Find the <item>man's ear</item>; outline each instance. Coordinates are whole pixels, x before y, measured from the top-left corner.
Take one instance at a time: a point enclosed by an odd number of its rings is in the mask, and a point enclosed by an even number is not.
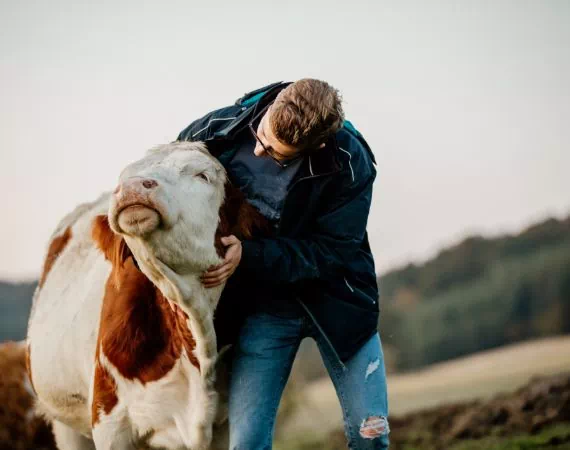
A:
[[[242,240],[250,239],[254,236],[263,236],[269,234],[270,228],[269,222],[256,208],[249,204],[240,190],[232,185],[230,181],[226,181],[224,202],[220,208],[218,228],[216,232],[215,245],[219,255],[225,254],[224,247],[221,243],[221,237],[228,236],[232,234]]]

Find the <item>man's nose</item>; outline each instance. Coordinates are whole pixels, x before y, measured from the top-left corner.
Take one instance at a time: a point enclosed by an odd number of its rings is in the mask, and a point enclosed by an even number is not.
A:
[[[257,142],[254,149],[254,155],[258,157],[263,156],[264,156],[265,152],[264,148]]]

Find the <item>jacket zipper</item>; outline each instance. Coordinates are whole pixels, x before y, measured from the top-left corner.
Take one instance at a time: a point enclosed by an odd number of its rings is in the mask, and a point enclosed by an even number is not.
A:
[[[336,350],[328,337],[314,316],[309,309],[301,299],[297,296],[296,298],[306,312],[309,316],[331,350],[333,354],[337,360],[343,371],[348,370],[340,358]],[[300,178],[294,182],[290,188],[284,204],[282,209],[285,210],[287,203],[287,201],[290,197],[290,195],[293,190],[300,182],[319,178],[332,175],[341,171],[340,169],[338,170],[332,171],[324,174],[312,175]],[[278,227],[278,234],[281,230],[282,220],[280,220]]]
[[[345,276],[344,279],[346,285],[351,292],[354,293],[354,290],[346,278]]]
[[[349,283],[346,277],[343,278],[346,285],[351,292],[352,293],[354,293],[354,289]],[[374,299],[370,299],[370,301],[374,304],[376,304],[376,301]]]

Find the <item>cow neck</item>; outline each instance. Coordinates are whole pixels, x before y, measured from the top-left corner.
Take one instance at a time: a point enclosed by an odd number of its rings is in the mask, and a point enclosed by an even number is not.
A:
[[[160,379],[172,369],[185,350],[191,363],[199,369],[200,365],[194,354],[196,343],[188,325],[188,316],[178,305],[169,301],[144,273],[138,269],[133,257],[121,236],[115,235],[109,227],[105,215],[94,222],[93,235],[98,245],[112,265],[112,270],[106,283],[101,315],[98,340],[98,348],[115,368],[127,379],[137,379],[144,383]]]
[[[182,308],[189,318],[189,327],[197,344],[195,352],[200,362],[204,378],[209,376],[217,355],[216,337],[213,324],[213,312],[220,297],[223,286],[208,289],[204,287],[200,279],[201,272],[177,273],[167,265],[157,258],[143,245],[135,238],[127,237],[128,246],[132,249],[136,256],[142,270],[159,290],[174,304]],[[212,247],[213,255],[216,250]]]

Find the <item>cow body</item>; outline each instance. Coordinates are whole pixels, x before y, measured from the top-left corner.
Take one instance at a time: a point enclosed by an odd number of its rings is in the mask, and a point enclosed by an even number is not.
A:
[[[220,223],[226,185],[224,169],[197,143],[175,143],[152,152],[144,159],[128,167],[121,176],[121,182],[115,193],[104,195],[93,203],[80,206],[62,221],[51,239],[41,280],[35,295],[28,333],[29,371],[40,411],[54,423],[54,431],[59,448],[133,449],[137,448],[192,449],[209,449],[218,400],[214,384],[217,355],[213,316],[223,286],[207,290],[201,285],[200,274],[209,267],[222,261],[215,245],[222,226],[224,234],[240,226],[252,226],[236,223]],[[249,205],[243,203],[239,217],[248,217]]]

